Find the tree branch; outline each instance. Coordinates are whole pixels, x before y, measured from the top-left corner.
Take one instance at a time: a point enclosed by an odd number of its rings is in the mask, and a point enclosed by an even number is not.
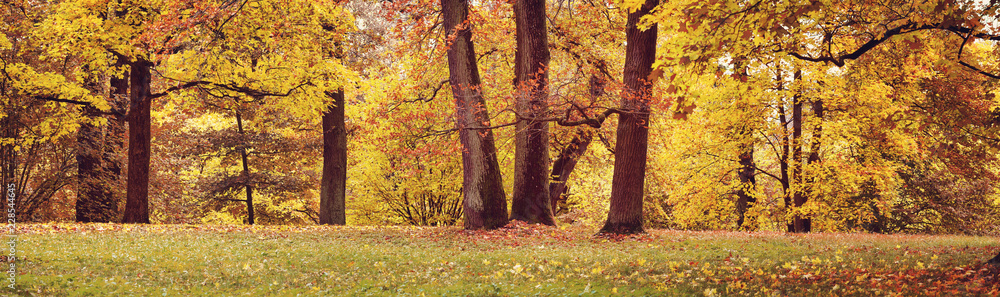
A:
[[[33,99],[49,101],[67,103],[86,106],[92,106],[92,103],[90,102],[81,101],[69,99],[64,99],[56,97],[50,96],[32,96]]]
[[[846,60],[853,60],[858,58],[880,44],[892,37],[897,35],[901,35],[917,31],[939,28],[940,24],[930,24],[920,25],[911,22],[900,26],[890,29],[883,33],[881,38],[875,38],[862,45],[850,53],[840,55],[835,57],[829,56],[812,57],[793,52],[788,52],[788,54],[798,59],[813,62],[830,62],[839,67],[843,67]]]
[[[162,92],[153,94],[150,94],[147,98],[151,100],[154,99],[165,96],[171,92],[175,91],[189,88],[201,85],[210,84],[212,82],[202,81],[194,81],[190,82],[177,86],[173,86]]]

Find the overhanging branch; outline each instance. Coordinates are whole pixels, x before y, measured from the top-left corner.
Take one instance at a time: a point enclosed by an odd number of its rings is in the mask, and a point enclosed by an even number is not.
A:
[[[788,52],[789,55],[801,60],[813,62],[830,62],[839,67],[843,67],[846,60],[853,60],[859,58],[870,50],[894,36],[901,35],[917,31],[933,29],[939,28],[940,24],[930,24],[920,25],[911,22],[888,30],[882,34],[881,38],[875,38],[867,42],[852,52],[834,57],[835,56],[828,56],[812,57],[793,52]]]

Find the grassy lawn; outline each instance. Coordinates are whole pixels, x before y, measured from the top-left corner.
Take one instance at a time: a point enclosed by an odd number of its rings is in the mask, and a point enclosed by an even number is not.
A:
[[[617,238],[594,238],[595,230],[517,225],[512,228],[487,232],[467,232],[455,227],[429,228],[399,227],[254,227],[230,226],[80,224],[19,225],[17,292],[6,289],[1,294],[56,296],[186,296],[195,295],[308,296],[427,295],[517,296],[526,295],[721,295],[839,296],[850,295],[996,295],[1000,289],[992,271],[980,263],[1000,252],[1000,239],[987,237],[844,234],[808,234],[712,232],[653,230],[647,235]]]

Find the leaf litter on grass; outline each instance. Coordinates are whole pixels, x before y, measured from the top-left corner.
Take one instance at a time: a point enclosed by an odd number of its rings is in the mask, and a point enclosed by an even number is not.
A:
[[[592,229],[552,227],[515,222],[503,228],[489,231],[467,231],[457,227],[158,225],[82,224],[22,224],[18,226],[18,291],[25,295],[102,295],[113,294],[148,295],[242,295],[473,295],[496,296],[545,295],[752,295],[911,296],[998,295],[997,270],[980,263],[1000,250],[994,237],[842,234],[789,234],[774,232],[749,233],[716,231],[703,232],[659,230],[633,236],[594,236]]]

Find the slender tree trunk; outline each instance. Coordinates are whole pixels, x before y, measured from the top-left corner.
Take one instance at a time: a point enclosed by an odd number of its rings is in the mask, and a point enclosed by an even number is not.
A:
[[[576,134],[569,144],[560,152],[552,166],[550,186],[550,194],[551,208],[555,216],[559,201],[565,200],[563,196],[567,193],[569,188],[566,184],[569,178],[581,156],[585,153],[592,140],[592,132],[584,128],[578,128]]]
[[[740,188],[736,191],[737,199],[736,204],[737,216],[737,228],[743,230],[756,230],[756,221],[753,217],[748,218],[748,210],[752,208],[756,202],[754,194],[756,186],[754,155],[754,151],[755,141],[753,136],[754,128],[747,124],[739,124],[736,139],[739,144],[739,152],[738,161],[740,168],[738,175],[740,182]],[[734,61],[736,66],[738,76],[743,82],[747,81],[748,75],[745,65],[745,57],[739,57]],[[753,109],[749,106],[743,106],[742,109],[748,111]]]
[[[243,140],[239,145],[238,148],[241,158],[243,179],[244,183],[246,197],[245,201],[247,209],[247,223],[251,225],[255,224],[255,217],[252,180],[251,173],[249,168],[247,147],[248,143],[246,139],[246,134],[243,125],[242,116],[238,109],[235,113],[237,123],[238,133]]]
[[[516,0],[514,6],[516,30],[515,81],[516,110],[521,118],[516,125],[514,185],[512,199],[511,219],[548,225],[555,225],[549,197],[549,122],[537,120],[546,116],[548,108],[547,104],[547,90],[548,66],[550,57],[547,40],[545,0]]]
[[[327,92],[326,95],[332,98],[333,102],[323,114],[322,119],[323,141],[323,173],[321,182],[320,205],[320,224],[329,224],[342,225],[346,224],[345,199],[346,194],[347,160],[347,147],[345,113],[345,95],[342,88],[335,92]]]
[[[584,128],[578,128],[569,145],[562,150],[554,162],[552,168],[550,187],[550,197],[551,207],[554,216],[559,213],[557,207],[560,201],[564,201],[569,189],[566,184],[578,161],[586,152],[593,138],[593,132]],[[600,74],[594,74],[590,76],[589,84],[589,95],[592,100],[596,100],[605,94],[604,88],[607,82],[606,78]],[[598,62],[597,66],[603,74],[606,70],[603,62]],[[603,124],[603,120],[599,123]]]
[[[107,123],[102,126],[87,124],[81,124],[77,137],[77,153],[76,158],[78,166],[77,177],[78,184],[76,206],[76,222],[114,222],[119,220],[120,213],[119,205],[123,198],[121,183],[121,172],[123,165],[120,157],[125,143],[124,136],[126,129],[124,117],[128,91],[128,75],[124,73],[122,79],[114,76],[110,78],[111,88],[108,101],[111,106],[110,114],[106,115]],[[100,112],[95,108],[89,106],[85,108],[85,113],[92,117],[100,116]]]
[[[737,227],[746,230],[753,229],[745,225],[747,211],[756,203],[756,199],[752,194],[756,185],[754,158],[754,152],[753,143],[744,146],[739,156],[739,163],[741,167],[738,175],[741,183],[741,187],[737,192],[737,201],[736,205],[738,217],[737,222]]]
[[[786,108],[786,102],[784,97],[781,97],[778,106],[779,119],[781,127],[781,148],[779,164],[780,170],[780,181],[782,188],[782,194],[785,210],[792,210],[792,202],[790,190],[791,182],[789,175],[789,156],[791,149],[791,134],[788,130],[789,119]],[[776,78],[779,90],[784,90],[784,86],[780,63],[776,66]],[[786,227],[788,232],[794,232],[793,224],[788,223]]]
[[[823,102],[820,98],[811,103],[813,114],[817,121],[812,133],[812,141],[810,147],[810,153],[808,157],[807,164],[814,165],[820,161],[820,157],[819,153],[822,141],[822,131],[824,112]],[[815,197],[815,177],[810,177],[807,182],[808,186],[808,196],[803,196],[798,206],[800,206],[808,201],[809,197]],[[811,232],[811,218],[800,218],[801,222],[800,224],[804,227],[803,231],[796,231],[801,232]]]
[[[813,113],[815,118],[818,120],[813,132],[813,137],[810,149],[810,154],[807,163],[812,164],[820,161],[820,157],[819,152],[821,147],[822,131],[822,127],[824,115],[824,109],[823,102],[820,98],[812,102]]]
[[[150,71],[151,63],[140,58],[138,61],[131,63],[129,91],[130,108],[128,113],[129,135],[127,196],[123,223],[150,223],[149,214],[148,190],[150,158],[150,107],[151,103],[149,97],[151,76]]]
[[[463,210],[465,218],[464,223],[466,229],[492,229],[504,226],[508,223],[506,199],[502,184],[493,134],[489,126],[489,119],[485,101],[481,92],[481,82],[476,61],[476,56],[471,39],[471,25],[468,21],[468,0],[441,0],[443,21],[450,44],[447,51],[449,71],[449,80],[456,103],[456,124],[463,147]]]
[[[803,218],[799,213],[799,209],[805,202],[805,197],[803,194],[803,161],[802,148],[804,144],[802,140],[802,100],[800,94],[795,94],[794,98],[792,114],[792,137],[791,141],[792,151],[792,178],[794,179],[793,198],[793,211],[795,212],[792,223],[794,232],[809,232],[809,222],[807,218]],[[801,75],[801,71],[797,70],[794,75],[797,81]]]
[[[645,30],[640,30],[637,25],[641,17],[649,13],[659,2],[658,0],[647,0],[641,8],[629,14],[626,29],[626,55],[623,79],[625,89],[622,94],[622,110],[619,114],[619,123],[617,129],[615,153],[615,160],[609,211],[607,220],[600,233],[630,234],[643,232],[643,194],[648,142],[649,109],[649,99],[651,86],[648,80],[655,59],[657,35],[657,28],[655,24]]]

